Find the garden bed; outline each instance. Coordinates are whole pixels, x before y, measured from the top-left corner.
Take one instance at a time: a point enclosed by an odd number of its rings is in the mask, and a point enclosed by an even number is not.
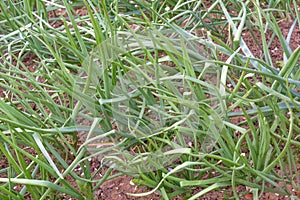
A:
[[[35,1],[22,0],[18,2],[4,1],[0,4],[0,42],[2,54],[0,68],[0,150],[2,158],[0,164],[0,199],[204,199],[300,199],[299,171],[300,97],[300,73],[299,62],[300,50],[299,7],[296,1],[255,3],[235,1],[174,2],[104,1],[99,2],[89,1]]]

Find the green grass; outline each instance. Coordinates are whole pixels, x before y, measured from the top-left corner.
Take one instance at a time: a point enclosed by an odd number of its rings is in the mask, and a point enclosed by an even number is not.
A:
[[[291,34],[299,25],[299,14],[296,1],[216,1],[208,5],[200,1],[97,1],[91,0],[70,2],[65,0],[50,1],[7,0],[0,2],[0,49],[2,53],[0,67],[0,87],[3,91],[0,101],[0,154],[5,168],[0,170],[0,199],[25,199],[28,195],[33,199],[58,199],[66,196],[78,199],[93,199],[96,191],[105,181],[123,174],[131,176],[135,184],[148,186],[148,192],[129,195],[144,196],[157,191],[164,200],[180,195],[187,199],[196,199],[213,190],[231,187],[233,192],[232,197],[239,200],[245,194],[236,192],[236,186],[246,186],[253,191],[253,198],[257,199],[266,192],[276,193],[296,199],[290,188],[300,191],[300,178],[297,169],[299,165],[300,101],[300,71],[299,64],[300,48],[293,50],[290,45],[293,41]],[[243,31],[258,32],[261,36],[252,40],[264,54],[257,58],[245,41]],[[278,40],[283,51],[283,60],[277,60],[281,67],[275,65],[269,48],[273,40]],[[286,39],[281,31],[278,22],[287,19],[292,25]],[[102,157],[100,170],[92,171],[90,160]],[[79,16],[75,10],[82,6],[87,13]],[[100,180],[96,175],[109,168]],[[266,30],[272,30],[271,39],[267,37]],[[201,187],[200,192],[193,192],[194,187]],[[75,171],[80,166],[82,173]],[[28,68],[28,57],[32,66]],[[241,118],[239,122],[234,122],[237,117]]]

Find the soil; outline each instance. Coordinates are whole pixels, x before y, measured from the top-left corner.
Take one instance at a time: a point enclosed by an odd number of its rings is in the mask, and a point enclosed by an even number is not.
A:
[[[248,46],[255,57],[263,57],[264,55],[262,48],[261,35],[259,31],[257,30],[253,30],[253,34],[248,30],[244,30],[242,34],[242,36]],[[276,34],[271,30],[267,30],[266,33],[266,37],[267,43],[271,42],[269,49],[271,53],[271,57],[274,67],[278,68],[279,67],[277,63],[282,61],[284,60],[283,55],[283,50],[279,40],[277,36],[272,40],[271,39],[273,34]],[[298,26],[296,26],[292,33],[291,38],[288,45],[290,46],[292,51],[294,51],[300,44],[300,31]],[[278,25],[284,38],[287,38],[289,32],[292,26],[293,22],[291,21],[286,21],[284,20],[280,22],[279,21]],[[255,38],[258,42],[258,45],[255,41]]]
[[[128,176],[124,175],[119,177],[112,180],[106,181],[95,194],[96,195],[96,199],[100,200],[105,199],[133,200],[145,200],[145,199],[149,200],[153,200],[160,199],[160,195],[159,194],[155,192],[145,197],[134,197],[127,194],[130,193],[142,193],[147,192],[150,190],[149,189],[143,186],[142,187],[138,187],[132,183],[132,178]]]

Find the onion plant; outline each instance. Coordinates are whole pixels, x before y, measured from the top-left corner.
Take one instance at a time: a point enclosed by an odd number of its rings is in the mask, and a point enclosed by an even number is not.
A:
[[[124,174],[131,176],[134,184],[147,186],[148,192],[128,195],[145,196],[157,191],[163,200],[182,196],[187,199],[197,199],[211,191],[231,188],[233,198],[238,199],[251,192],[256,200],[266,192],[289,196],[296,200],[295,191],[300,191],[299,165],[300,101],[300,71],[299,64],[300,48],[292,49],[293,32],[299,29],[299,14],[297,0],[279,1],[195,1],[144,1],[86,0],[82,1],[51,0],[5,0],[0,2],[0,47],[1,52],[0,73],[0,153],[2,157],[0,173],[0,199],[55,199],[61,198],[94,199],[96,192],[104,182]],[[273,42],[278,42],[282,51],[282,60],[276,60],[270,48]],[[290,25],[288,35],[284,35],[278,23],[286,19]],[[94,170],[90,165],[98,160],[101,168]],[[246,186],[247,191],[240,193],[235,189],[239,186]],[[260,57],[254,52],[253,43],[261,53]],[[253,37],[251,45],[245,35]],[[266,33],[272,31],[271,36]]]

